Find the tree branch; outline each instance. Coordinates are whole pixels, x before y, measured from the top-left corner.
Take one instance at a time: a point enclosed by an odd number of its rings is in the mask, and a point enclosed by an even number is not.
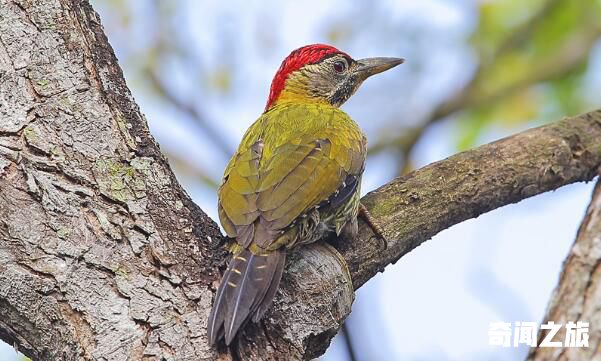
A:
[[[206,320],[226,253],[215,245],[223,240],[217,226],[192,201],[177,182],[127,88],[97,16],[85,0],[0,0],[0,337],[36,360],[201,360],[228,359],[227,350],[209,348],[206,337]],[[339,251],[324,243],[303,247],[291,255],[273,307],[260,325],[250,325],[232,350],[250,360],[311,359],[322,354],[350,311],[355,289],[386,266],[444,228],[500,206],[576,181],[590,180],[601,160],[600,112],[594,112],[520,134],[438,162],[388,184],[362,199],[389,240],[387,251],[364,224],[361,228],[361,241],[338,244]]]
[[[597,167],[601,162],[601,110],[599,110],[526,131],[448,158],[398,178],[365,196],[362,201],[381,228],[389,241],[387,250],[382,253],[382,243],[364,223],[360,223],[360,241],[340,245],[339,250],[348,263],[355,289],[359,287],[381,270],[439,232],[453,225],[500,207],[574,182],[591,180],[596,174]]]
[[[581,321],[589,323],[589,336],[588,347],[574,348],[531,348],[527,361],[592,360],[601,353],[601,330],[598,326],[601,322],[601,298],[599,294],[601,290],[601,254],[599,244],[599,235],[601,235],[601,181],[597,181],[590,203],[571,250],[564,264],[559,283],[550,300],[547,313],[543,323],[551,321],[564,325],[568,322],[574,322]],[[563,344],[566,338],[566,330],[564,326],[552,341],[558,341]],[[548,332],[540,332],[537,344],[539,345]]]

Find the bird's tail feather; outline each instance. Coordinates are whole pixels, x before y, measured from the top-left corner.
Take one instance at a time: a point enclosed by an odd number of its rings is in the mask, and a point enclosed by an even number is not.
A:
[[[210,344],[214,344],[224,334],[226,345],[231,343],[239,329],[251,318],[254,322],[258,322],[270,305],[280,283],[286,256],[285,250],[277,250],[269,253],[256,255],[246,249],[233,256],[219,286],[209,318],[208,333]]]

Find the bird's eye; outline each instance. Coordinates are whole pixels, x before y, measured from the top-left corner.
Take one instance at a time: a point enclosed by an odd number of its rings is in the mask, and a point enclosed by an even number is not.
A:
[[[345,71],[346,69],[346,64],[342,61],[335,61],[333,65],[334,70],[338,73],[341,73]]]

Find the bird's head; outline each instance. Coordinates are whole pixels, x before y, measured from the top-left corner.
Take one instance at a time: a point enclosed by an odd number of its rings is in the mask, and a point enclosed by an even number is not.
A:
[[[336,107],[340,106],[355,92],[366,78],[394,67],[404,62],[403,58],[392,58],[380,57],[355,60],[345,53],[331,46],[322,44],[314,44],[301,47],[291,52],[289,56],[284,59],[272,82],[269,96],[265,110],[271,109],[274,105],[288,101],[318,101],[327,102]]]

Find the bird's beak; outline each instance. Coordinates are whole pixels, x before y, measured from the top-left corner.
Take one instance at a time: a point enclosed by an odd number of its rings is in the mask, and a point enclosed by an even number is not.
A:
[[[392,68],[404,62],[404,58],[380,57],[373,58],[369,58],[357,60],[357,67],[355,71],[357,73],[360,80],[364,80],[373,75],[383,72]]]

